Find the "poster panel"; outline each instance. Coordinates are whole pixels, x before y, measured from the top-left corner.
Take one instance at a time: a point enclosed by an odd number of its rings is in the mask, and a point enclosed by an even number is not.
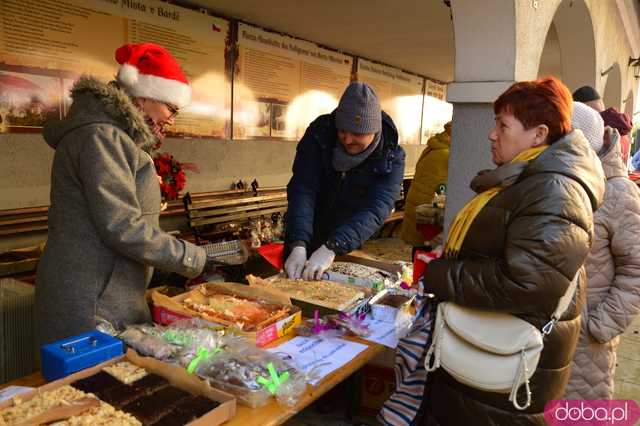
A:
[[[224,60],[230,50],[229,25],[228,21],[155,0],[3,0],[0,4],[0,73],[3,95],[0,99],[0,113],[4,123],[2,131],[17,131],[15,113],[25,117],[25,97],[34,96],[48,113],[32,114],[19,122],[28,122],[30,127],[39,130],[46,116],[67,114],[70,100],[68,90],[81,74],[90,74],[106,81],[113,79],[118,69],[114,56],[115,50],[124,43],[155,42],[165,47],[176,57],[194,88],[192,104],[182,110],[169,133],[186,136],[229,137],[231,91],[229,77],[230,64]],[[50,80],[46,85],[43,79],[56,80],[55,86]],[[8,114],[9,108],[18,112]],[[21,84],[15,77],[24,80]]]
[[[375,63],[359,58],[357,70],[357,79],[371,85],[380,100],[382,109],[391,116],[398,130],[400,144],[419,144],[423,102],[424,78],[419,76],[407,73],[399,69]]]
[[[234,70],[233,138],[238,140],[271,138],[297,140],[302,137],[307,126],[319,115],[329,113],[337,106],[340,96],[350,81],[353,59],[349,56],[325,49],[316,44],[260,29],[250,25],[238,23],[238,55]]]
[[[429,138],[434,135],[443,131],[446,123],[452,120],[453,107],[451,103],[446,102],[446,85],[428,80],[427,79],[426,84],[424,100],[422,124],[422,144],[427,144]]]

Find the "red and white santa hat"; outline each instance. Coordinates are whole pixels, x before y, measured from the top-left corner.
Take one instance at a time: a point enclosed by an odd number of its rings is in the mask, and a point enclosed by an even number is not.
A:
[[[178,63],[168,51],[159,45],[151,43],[142,43],[138,44],[126,44],[117,49],[115,53],[116,59],[121,66],[118,72],[117,80],[132,96],[152,99],[170,104],[178,108],[182,108],[190,103],[191,97],[191,88]]]

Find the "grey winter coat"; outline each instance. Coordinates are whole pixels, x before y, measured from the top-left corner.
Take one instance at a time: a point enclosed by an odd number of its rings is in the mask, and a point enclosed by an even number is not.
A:
[[[606,134],[611,143],[599,154],[607,179],[604,203],[594,214],[595,235],[594,244],[586,263],[588,279],[587,302],[583,318],[580,337],[572,365],[571,377],[566,389],[566,399],[609,399],[613,398],[616,355],[620,335],[629,326],[640,311],[640,245],[638,241],[640,234],[640,189],[628,177],[622,158],[618,131],[607,127]]]
[[[81,77],[72,90],[73,104],[66,120],[49,123],[44,128],[44,139],[56,151],[53,159],[48,239],[45,251],[38,265],[36,283],[36,332],[39,345],[96,328],[96,316],[102,317],[118,326],[151,320],[144,292],[155,266],[190,277],[198,275],[204,267],[206,255],[203,249],[175,238],[159,229],[160,194],[159,185],[152,158],[146,151],[154,144],[154,138],[140,111],[135,107],[127,94],[113,83],[105,84],[91,77]]]

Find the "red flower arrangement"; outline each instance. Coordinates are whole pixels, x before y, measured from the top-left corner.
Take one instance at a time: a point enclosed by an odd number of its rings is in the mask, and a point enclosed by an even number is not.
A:
[[[182,163],[178,161],[169,153],[159,153],[153,160],[157,175],[160,179],[160,184],[161,194],[164,201],[174,200],[178,198],[180,191],[185,188],[186,181],[185,170],[198,172],[197,166],[193,163]]]

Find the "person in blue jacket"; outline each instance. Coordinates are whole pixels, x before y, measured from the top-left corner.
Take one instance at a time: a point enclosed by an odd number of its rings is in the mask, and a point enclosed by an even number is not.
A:
[[[378,98],[370,86],[361,82],[352,82],[345,90],[336,109],[330,114],[319,116],[310,124],[298,145],[293,166],[293,175],[287,187],[289,207],[286,217],[285,243],[288,254],[285,264],[285,271],[290,278],[307,280],[320,279],[325,271],[330,268],[336,255],[342,255],[359,247],[376,231],[380,228],[392,209],[400,191],[404,173],[405,153],[398,143],[398,133],[392,120],[381,108]]]

